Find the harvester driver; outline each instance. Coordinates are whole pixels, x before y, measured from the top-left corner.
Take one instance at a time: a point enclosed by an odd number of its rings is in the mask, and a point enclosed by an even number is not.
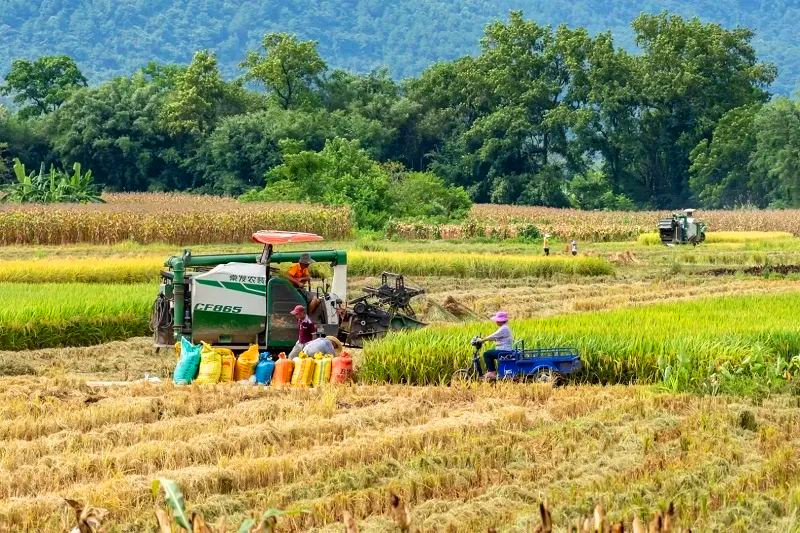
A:
[[[483,356],[487,371],[484,377],[487,379],[497,379],[497,360],[501,357],[513,353],[513,335],[508,325],[508,314],[504,311],[498,311],[491,319],[497,324],[498,328],[494,333],[482,339],[481,342],[490,341],[495,341],[495,349],[485,351]]]
[[[319,299],[309,291],[311,278],[309,267],[314,261],[307,252],[300,256],[298,263],[292,265],[287,272],[288,278],[291,283],[305,294],[308,302],[308,312],[313,315],[320,303]]]

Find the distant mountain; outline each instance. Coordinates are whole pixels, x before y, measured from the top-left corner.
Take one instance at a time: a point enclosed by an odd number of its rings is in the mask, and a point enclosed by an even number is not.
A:
[[[209,48],[216,52],[226,76],[235,76],[246,49],[255,47],[266,31],[286,31],[319,41],[321,54],[331,66],[362,72],[387,65],[395,78],[412,77],[437,60],[449,59],[476,52],[484,25],[495,18],[506,18],[509,10],[522,9],[527,17],[551,25],[583,26],[594,32],[611,30],[621,45],[635,49],[629,23],[642,11],[655,12],[666,10],[685,16],[695,16],[730,27],[742,24],[757,31],[754,43],[762,59],[776,63],[780,73],[772,91],[789,95],[800,89],[800,42],[796,39],[800,10],[800,0],[585,0],[408,0],[397,2],[382,0],[3,0],[0,15],[0,75],[4,75],[14,58],[63,53],[74,57],[92,83],[131,72],[150,61],[187,63],[196,49]]]

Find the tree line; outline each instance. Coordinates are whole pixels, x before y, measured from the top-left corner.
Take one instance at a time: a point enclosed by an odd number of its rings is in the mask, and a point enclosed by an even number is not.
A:
[[[486,25],[478,54],[433,64],[418,76],[396,82],[384,68],[363,75],[329,67],[314,43],[286,33],[267,33],[258,49],[243,54],[239,78],[226,81],[212,52],[199,50],[189,65],[151,63],[133,74],[89,87],[71,57],[57,56],[15,61],[0,90],[16,101],[17,111],[0,110],[0,175],[9,176],[13,157],[34,168],[43,163],[69,168],[76,161],[92,171],[96,181],[112,190],[186,190],[273,199],[325,199],[361,205],[366,225],[380,224],[380,202],[397,205],[399,190],[411,199],[425,198],[428,188],[446,195],[405,216],[445,215],[463,211],[466,195],[473,201],[605,209],[759,206],[798,206],[800,104],[787,98],[772,99],[769,90],[776,68],[757,59],[749,29],[732,29],[664,13],[638,16],[631,24],[640,53],[633,54],[616,45],[609,31],[592,36],[586,29],[543,26],[515,11],[507,19]]]

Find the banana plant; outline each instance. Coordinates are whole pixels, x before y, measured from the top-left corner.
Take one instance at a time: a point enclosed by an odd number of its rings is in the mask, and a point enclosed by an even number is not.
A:
[[[33,172],[28,173],[24,164],[16,157],[13,168],[16,181],[6,186],[2,191],[4,195],[0,201],[7,203],[102,203],[100,192],[93,182],[91,169],[81,175],[81,165],[77,162],[73,164],[73,173],[70,175],[51,165],[49,172],[45,172],[44,164],[40,165],[39,173]]]

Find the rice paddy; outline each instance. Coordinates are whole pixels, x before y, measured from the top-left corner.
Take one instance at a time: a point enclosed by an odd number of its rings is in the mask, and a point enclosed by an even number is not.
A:
[[[771,232],[761,231],[744,231],[738,232],[732,231],[706,232],[705,243],[711,244],[718,243],[735,243],[764,242],[786,240],[792,239],[794,237],[792,233],[775,231]],[[660,237],[658,233],[643,233],[637,239],[637,243],[645,245],[662,245]]]
[[[787,375],[800,373],[800,335],[796,319],[800,310],[800,292],[777,295],[732,296],[675,303],[651,305],[608,311],[594,312],[518,321],[514,323],[515,338],[523,339],[527,347],[572,347],[579,351],[584,368],[575,378],[580,382],[601,383],[661,383],[677,390],[719,390],[731,385],[724,380],[738,376],[757,379],[766,387],[773,381],[785,386]],[[476,333],[486,335],[495,328],[486,323],[436,327],[400,334],[366,345],[359,377],[370,382],[408,383],[422,385],[447,383],[455,369],[467,367],[471,361],[471,348],[467,342]]]
[[[697,212],[710,226],[707,241],[696,248],[654,246],[648,242],[660,213],[591,213],[506,206],[475,206],[470,224],[436,228],[431,241],[365,235],[350,241],[350,213],[332,212],[309,219],[308,206],[257,206],[234,212],[238,204],[206,198],[192,208],[178,197],[159,215],[161,195],[117,196],[100,215],[64,207],[51,216],[38,208],[0,211],[0,311],[0,531],[64,531],[74,526],[74,513],[62,498],[108,509],[108,531],[156,531],[151,482],[160,476],[176,480],[184,491],[188,508],[212,522],[224,517],[231,528],[253,512],[273,508],[291,511],[278,519],[277,531],[343,531],[346,514],[365,532],[396,529],[393,495],[401,498],[415,531],[528,531],[539,525],[539,504],[547,500],[556,530],[563,530],[602,504],[610,522],[622,521],[629,530],[633,519],[675,502],[677,524],[698,531],[800,531],[800,404],[797,399],[800,374],[800,243],[795,212]],[[194,253],[259,251],[248,241],[250,226],[274,225],[279,212],[298,230],[324,232],[334,240],[308,246],[348,250],[350,298],[387,270],[405,274],[407,284],[427,289],[413,307],[429,326],[417,332],[393,334],[356,352],[357,384],[304,390],[225,385],[176,387],[169,381],[176,355],[153,350],[147,323],[164,259],[190,246]],[[486,319],[500,308],[510,312],[512,331],[529,346],[575,346],[585,369],[562,386],[515,383],[447,385],[452,370],[471,361],[470,337],[495,329]],[[530,224],[553,234],[550,257],[542,257],[541,242],[515,238]],[[213,203],[239,215],[236,221],[214,212]],[[563,246],[574,237],[580,241],[576,258]],[[157,232],[161,219],[180,229]],[[140,380],[146,375],[160,377],[160,384]]]
[[[82,346],[148,334],[149,315],[154,295],[155,286],[148,284],[113,285],[72,283],[61,284],[53,283],[34,284],[16,283],[0,283],[3,306],[0,310],[0,349],[17,350],[63,346]]]

